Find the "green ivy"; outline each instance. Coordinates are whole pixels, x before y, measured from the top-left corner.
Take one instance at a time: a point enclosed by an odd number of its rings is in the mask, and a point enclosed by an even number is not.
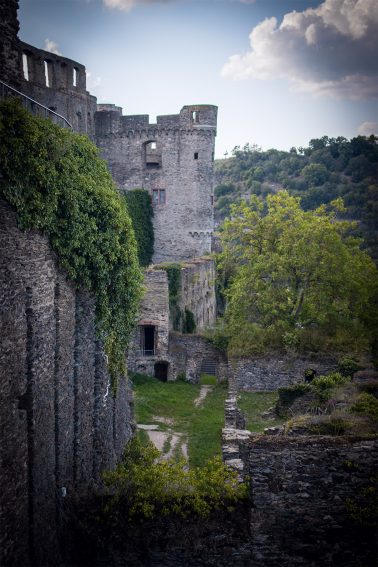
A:
[[[38,228],[48,236],[62,266],[73,281],[91,291],[95,295],[98,335],[103,341],[109,360],[109,370],[114,387],[119,376],[124,373],[125,350],[134,325],[141,293],[142,276],[138,265],[136,244],[131,222],[122,198],[117,191],[104,161],[99,158],[97,148],[87,137],[59,127],[44,119],[33,117],[15,100],[8,100],[0,103],[0,169],[2,173],[0,193],[17,211],[20,229]]]
[[[153,209],[151,201],[151,197],[147,191],[142,189],[136,189],[126,193],[124,197],[126,202],[128,211],[131,219],[138,247],[138,258],[141,266],[147,266],[151,263],[154,249],[154,235],[152,219],[153,219]]]
[[[154,266],[157,269],[164,270],[167,272],[169,292],[169,302],[170,314],[174,330],[180,330],[183,316],[178,304],[181,282],[181,265],[178,263],[165,263]]]
[[[185,308],[184,319],[183,329],[183,333],[190,334],[194,333],[196,330],[196,324],[195,320],[194,315],[189,309]]]

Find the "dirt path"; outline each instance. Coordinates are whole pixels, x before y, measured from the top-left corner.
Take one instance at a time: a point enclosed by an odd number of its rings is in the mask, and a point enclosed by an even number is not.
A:
[[[205,399],[209,392],[213,390],[214,386],[210,385],[201,385],[199,395],[194,401],[194,406],[197,407],[201,405],[204,399]]]

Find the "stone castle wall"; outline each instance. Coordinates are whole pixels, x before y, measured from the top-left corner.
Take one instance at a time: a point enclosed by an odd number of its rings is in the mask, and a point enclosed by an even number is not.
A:
[[[178,306],[183,314],[186,309],[193,313],[196,324],[197,330],[200,330],[215,324],[216,318],[215,276],[215,266],[213,258],[198,258],[184,263],[181,270],[181,282]]]
[[[101,149],[102,157],[107,161],[113,177],[123,192],[138,188],[144,188],[152,195],[154,207],[154,228],[155,242],[153,263],[185,260],[211,253],[211,241],[213,230],[213,173],[214,143],[216,132],[217,107],[207,105],[185,106],[178,115],[158,116],[156,124],[150,124],[148,115],[134,116],[122,116],[117,106],[111,111],[108,104],[105,110],[101,110],[95,114],[96,143]],[[152,142],[156,147],[148,146]]]
[[[369,522],[366,506],[374,507],[373,499],[377,489],[375,476],[378,469],[378,444],[376,440],[367,440],[344,437],[309,437],[293,438],[260,436],[247,444],[246,472],[250,475],[252,502],[251,516],[252,566],[257,567],[284,567],[317,565],[332,566],[339,565],[373,567],[376,563],[376,529]],[[349,511],[352,503],[359,510],[362,523],[353,520]],[[370,488],[371,495],[366,498],[363,493]]]
[[[304,382],[304,374],[306,369],[314,369],[318,376],[323,375],[335,370],[337,366],[337,360],[323,356],[321,359],[317,358],[282,355],[281,357],[273,356],[255,357],[236,359],[233,364],[233,371],[235,374],[235,383],[238,390],[267,391],[273,391],[281,387],[285,387],[295,383]]]
[[[132,434],[131,394],[125,380],[121,380],[115,399],[111,391],[103,352],[95,333],[93,298],[85,292],[77,291],[57,264],[46,237],[35,231],[22,232],[17,228],[16,215],[8,204],[0,201],[0,304],[1,368],[0,391],[1,450],[0,484],[1,565],[27,565],[30,560],[39,565],[57,564],[58,535],[64,509],[64,494],[84,493],[100,479],[101,471],[113,467]]]
[[[17,36],[19,26],[17,18],[18,1],[13,0],[6,2],[1,2],[0,11],[0,80],[30,97],[51,110],[65,117],[76,131],[88,134],[92,139],[94,135],[94,114],[96,110],[96,98],[86,91],[86,71],[84,65],[70,59],[34,47],[19,40]],[[28,109],[34,114],[46,115],[38,105],[24,101]],[[5,96],[9,94],[6,89],[0,86],[0,95]],[[53,120],[61,124],[59,120],[50,115]]]
[[[227,380],[227,358],[225,354],[216,348],[204,338],[198,335],[171,333],[170,337],[169,352],[177,374],[184,373],[188,382],[199,383],[201,373],[204,361],[212,361],[218,382],[222,382]]]

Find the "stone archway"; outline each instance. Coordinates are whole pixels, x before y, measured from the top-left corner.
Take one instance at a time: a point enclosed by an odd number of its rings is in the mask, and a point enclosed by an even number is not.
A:
[[[164,361],[160,361],[155,363],[154,368],[154,376],[158,379],[163,382],[166,382],[168,378],[168,373],[169,363]]]

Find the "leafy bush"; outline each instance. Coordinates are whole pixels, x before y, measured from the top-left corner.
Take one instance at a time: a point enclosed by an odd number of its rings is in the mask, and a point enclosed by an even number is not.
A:
[[[352,411],[361,414],[368,416],[374,419],[378,420],[378,399],[374,395],[367,393],[362,393],[358,398],[354,405],[351,408]]]
[[[321,398],[327,398],[328,394],[333,387],[344,384],[348,382],[349,378],[341,375],[339,372],[335,372],[329,374],[325,376],[320,376],[312,380],[311,384],[311,388],[315,389],[315,390]]]
[[[151,201],[151,197],[146,190],[138,189],[127,192],[124,197],[126,202],[127,207],[132,223],[138,247],[138,258],[141,266],[146,266],[151,263],[154,249],[154,235],[152,219],[153,219],[153,209]]]
[[[311,385],[304,383],[299,383],[291,386],[279,388],[278,393],[279,398],[276,406],[277,414],[281,416],[285,415],[287,410],[293,403],[296,399],[311,391]]]
[[[173,514],[183,517],[193,514],[204,517],[208,516],[212,511],[230,506],[247,497],[247,485],[238,483],[237,474],[223,464],[220,458],[211,459],[203,468],[185,470],[184,461],[176,462],[169,460],[161,462],[157,460],[160,453],[152,444],[143,445],[137,438],[133,438],[127,446],[123,460],[114,471],[105,472],[104,479],[106,484],[114,495],[108,507],[108,511],[113,514],[125,514],[130,518],[156,518]]]
[[[338,365],[338,369],[342,376],[348,377],[346,376],[352,377],[352,376],[360,367],[358,363],[354,358],[350,357],[344,357],[339,361]]]
[[[114,384],[124,371],[125,351],[131,333],[134,327],[141,291],[142,276],[138,265],[136,244],[131,222],[123,200],[113,182],[105,163],[98,155],[98,150],[88,138],[59,127],[47,120],[31,116],[17,100],[8,100],[0,103],[0,167],[2,174],[0,193],[17,211],[20,229],[39,229],[46,234],[58,256],[60,264],[75,283],[93,292],[96,302],[97,331],[104,344],[109,360],[109,370]]]

